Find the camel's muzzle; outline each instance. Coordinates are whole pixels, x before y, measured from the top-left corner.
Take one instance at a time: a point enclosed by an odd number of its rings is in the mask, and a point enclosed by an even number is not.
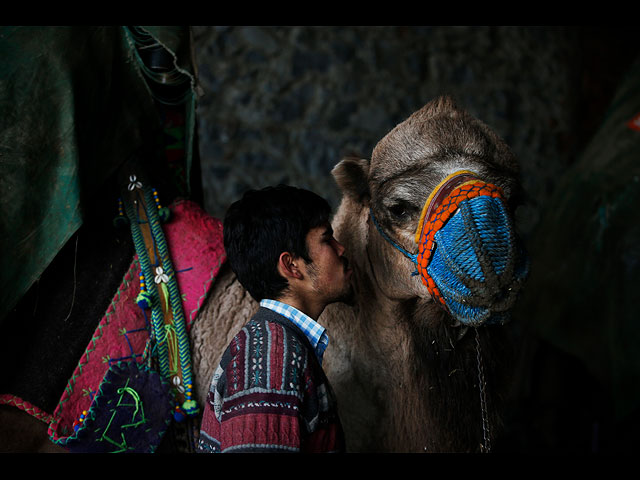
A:
[[[515,234],[500,187],[481,181],[474,173],[465,171],[456,173],[446,178],[427,199],[416,234],[416,241],[419,245],[416,264],[422,280],[432,297],[443,305],[455,318],[465,325],[476,326],[486,323],[506,323],[509,319],[509,312],[528,273],[528,259]]]
[[[425,203],[416,233],[415,240],[419,247],[417,254],[411,254],[394,242],[381,228],[371,212],[373,222],[384,238],[417,265],[417,271],[433,299],[449,311],[456,321],[469,326],[478,326],[484,324],[503,324],[507,322],[518,293],[528,274],[529,261],[516,236],[505,203],[502,191],[498,186],[481,181],[473,172],[461,171],[449,176],[436,187]]]

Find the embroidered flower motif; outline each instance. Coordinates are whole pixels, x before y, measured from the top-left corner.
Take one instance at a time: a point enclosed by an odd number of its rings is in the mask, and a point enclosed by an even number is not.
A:
[[[167,275],[164,273],[163,268],[159,266],[160,267],[156,267],[156,275],[154,280],[156,284],[164,283],[168,283],[169,279]]]
[[[253,358],[252,360],[253,366],[252,364],[252,369],[254,370],[263,368],[262,363],[259,362],[259,359]]]
[[[129,182],[128,191],[132,191],[136,188],[142,188],[142,184],[137,179],[135,175],[131,175],[129,178],[130,184]]]
[[[291,365],[293,365],[300,368],[302,360],[302,356],[300,355],[294,354],[292,358]]]

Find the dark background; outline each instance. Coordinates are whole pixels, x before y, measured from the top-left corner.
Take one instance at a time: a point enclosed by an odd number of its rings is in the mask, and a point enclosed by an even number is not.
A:
[[[369,157],[374,146],[388,131],[434,97],[448,93],[502,136],[521,160],[523,185],[530,198],[518,218],[522,233],[527,235],[539,221],[539,210],[558,179],[576,159],[601,122],[615,89],[637,54],[636,29],[627,27],[532,26],[193,26],[194,50],[202,95],[198,103],[199,140],[206,208],[213,215],[222,216],[228,205],[247,189],[285,182],[314,189],[336,203],[340,197],[329,172],[343,155],[354,154]]]

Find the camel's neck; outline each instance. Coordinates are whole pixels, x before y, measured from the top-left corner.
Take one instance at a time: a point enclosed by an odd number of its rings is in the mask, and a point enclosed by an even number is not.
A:
[[[337,215],[334,224],[337,237],[347,248],[354,268],[355,305],[333,304],[322,315],[331,336],[332,358],[325,359],[330,379],[342,398],[361,398],[375,406],[376,418],[369,417],[366,410],[347,412],[347,428],[358,429],[371,422],[378,424],[385,437],[371,440],[412,451],[461,448],[476,449],[482,438],[482,413],[479,405],[477,354],[474,332],[469,332],[462,341],[457,341],[457,330],[448,326],[444,312],[433,302],[419,299],[399,300],[387,296],[376,279],[366,247],[369,233],[366,222],[355,213],[350,216]],[[490,331],[485,328],[479,333],[487,372],[504,372],[504,366],[499,364],[500,350],[489,346],[502,331]],[[503,379],[495,376],[487,379],[489,391],[490,410],[495,410],[496,404],[493,395],[500,387]],[[422,418],[422,424],[415,424],[414,418]],[[491,415],[491,424],[496,425],[497,419]]]

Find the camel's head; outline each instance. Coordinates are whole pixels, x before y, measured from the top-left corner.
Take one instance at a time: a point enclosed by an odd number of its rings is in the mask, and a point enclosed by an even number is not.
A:
[[[415,298],[440,303],[455,320],[465,325],[477,326],[486,323],[505,323],[528,271],[528,263],[514,232],[512,212],[518,193],[518,165],[508,146],[484,124],[457,107],[449,98],[439,98],[426,105],[392,130],[375,146],[371,159],[345,158],[335,167],[333,174],[344,195],[340,212],[343,225],[349,225],[348,215],[360,225],[351,227],[362,243],[354,256],[363,265],[367,264],[378,287],[389,298],[400,300]],[[356,242],[345,240],[357,250]]]

